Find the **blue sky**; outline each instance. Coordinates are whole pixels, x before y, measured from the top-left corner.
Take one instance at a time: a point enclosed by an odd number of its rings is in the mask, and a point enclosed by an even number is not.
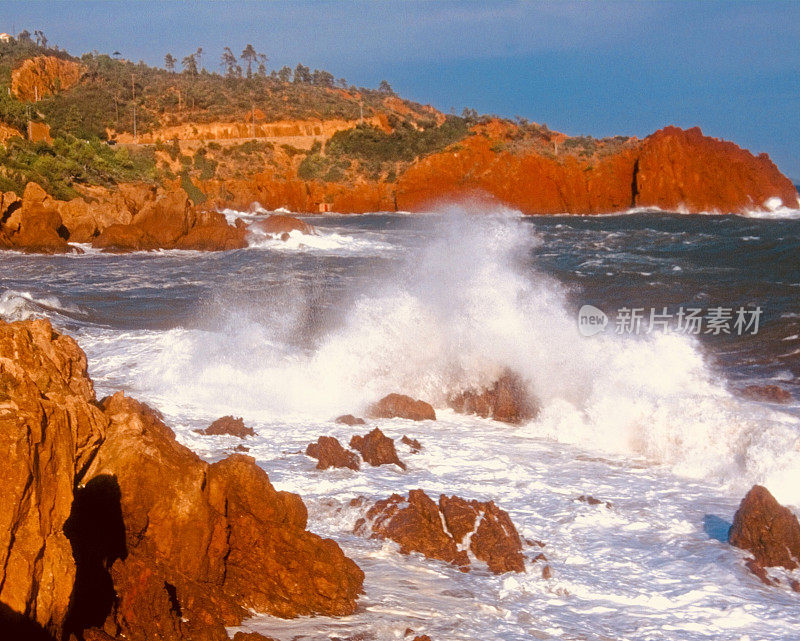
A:
[[[800,8],[799,2],[547,2],[196,2],[112,1],[16,2],[5,0],[0,6],[0,31],[43,30],[50,41],[73,53],[120,51],[126,58],[161,65],[167,51],[180,58],[202,45],[204,66],[218,71],[221,49],[227,45],[238,53],[248,42],[269,56],[271,68],[301,63],[324,69],[355,84],[374,87],[385,77],[402,96],[459,113],[466,105],[485,113],[525,117],[570,134],[644,136],[665,125],[700,126],[706,134],[733,140],[757,153],[765,150],[788,176],[800,182]]]

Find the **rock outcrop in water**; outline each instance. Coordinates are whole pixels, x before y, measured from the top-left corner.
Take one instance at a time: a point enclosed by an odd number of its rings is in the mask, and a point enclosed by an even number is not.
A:
[[[317,469],[342,468],[348,468],[356,471],[360,469],[359,459],[356,453],[345,449],[335,437],[325,436],[321,436],[316,443],[312,443],[307,446],[305,454],[318,460]]]
[[[276,214],[272,214],[263,220],[258,222],[257,226],[265,232],[282,238],[293,231],[300,231],[301,233],[310,235],[316,233],[314,227],[307,223],[295,217],[291,216]]]
[[[495,420],[512,424],[522,423],[535,417],[539,410],[538,405],[528,392],[526,383],[518,374],[506,370],[490,387],[480,390],[468,390],[451,398],[449,402],[451,408],[462,414],[475,414],[484,418],[491,418]]]
[[[388,464],[393,464],[405,470],[406,466],[398,457],[393,440],[385,435],[379,428],[375,428],[364,436],[353,436],[349,442],[350,447],[359,452],[365,462],[372,466],[378,466]]]
[[[239,454],[209,465],[179,443],[156,411],[119,393],[98,403],[86,369],[86,357],[71,338],[56,333],[47,321],[0,323],[0,433],[3,467],[0,482],[0,615],[7,631],[21,639],[31,628],[55,639],[75,633],[79,638],[174,639],[227,640],[225,626],[237,624],[253,610],[285,617],[310,614],[339,615],[353,613],[364,575],[335,543],[306,531],[306,508],[298,495],[274,490],[266,473],[250,458]]]
[[[742,393],[745,397],[757,400],[767,401],[777,403],[786,403],[792,400],[792,396],[791,392],[777,385],[751,385],[743,388]]]
[[[508,514],[492,502],[468,501],[456,496],[448,497],[442,494],[437,505],[423,490],[411,490],[407,499],[397,494],[375,503],[366,513],[366,518],[356,523],[356,533],[383,539],[391,539],[399,544],[401,553],[419,552],[428,558],[439,560],[458,566],[462,571],[470,571],[470,562],[467,548],[478,559],[486,563],[491,571],[497,574],[513,571],[525,572],[521,540]]]
[[[755,564],[761,568],[779,566],[791,570],[797,568],[800,562],[800,525],[797,518],[788,508],[781,506],[766,488],[756,485],[747,493],[735,515],[729,534],[730,544],[753,553]]]
[[[432,406],[428,403],[421,400],[416,400],[409,396],[393,393],[384,397],[379,401],[370,406],[368,410],[369,417],[374,418],[403,418],[417,421],[426,420],[436,420],[436,415]]]
[[[245,224],[239,220],[235,226],[229,225],[223,215],[217,212],[197,211],[184,191],[178,188],[160,192],[146,185],[121,185],[116,193],[101,191],[97,199],[91,203],[79,197],[69,201],[59,201],[52,198],[37,183],[28,183],[21,200],[10,192],[3,195],[0,210],[0,248],[15,249],[40,253],[64,253],[76,250],[70,243],[91,243],[94,247],[108,251],[123,252],[162,249],[186,249],[210,251],[237,249],[247,246]]]
[[[201,430],[197,430],[198,433],[205,435],[229,435],[236,436],[240,438],[244,438],[255,435],[255,431],[251,428],[246,426],[242,418],[236,418],[232,416],[224,416],[214,421],[206,428]]]

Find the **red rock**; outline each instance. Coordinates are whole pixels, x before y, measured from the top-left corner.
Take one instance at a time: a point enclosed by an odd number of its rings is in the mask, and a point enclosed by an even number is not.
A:
[[[549,565],[545,565],[542,569],[542,578],[546,580],[552,578],[552,571]]]
[[[435,503],[421,490],[411,490],[407,499],[394,493],[389,499],[378,501],[367,513],[373,538],[390,539],[399,544],[401,553],[419,552],[428,558],[439,560],[456,565],[465,572],[469,570],[469,560],[466,552],[459,550],[453,538],[444,530],[440,513]],[[366,530],[366,525],[359,529]]]
[[[243,445],[239,444],[234,449],[235,453],[236,452],[244,453],[249,452],[249,448]]]
[[[239,631],[233,636],[233,641],[276,641],[274,638],[268,637],[256,632],[245,632]]]
[[[771,586],[776,585],[776,582],[769,577],[764,567],[752,558],[745,561],[745,566],[766,585]]]
[[[101,232],[92,242],[92,246],[106,251],[121,252],[144,251],[157,249],[159,244],[140,228],[136,226],[127,224],[112,224]]]
[[[337,417],[335,420],[336,423],[348,425],[348,426],[361,425],[365,424],[364,419],[356,417],[350,414]]]
[[[327,436],[321,436],[316,443],[312,443],[307,446],[306,455],[318,459],[317,469],[327,469],[331,467],[342,468],[349,468],[353,470],[359,470],[359,461],[358,457],[354,452],[344,449],[340,443],[336,438]]]
[[[146,203],[133,219],[133,225],[139,228],[155,241],[159,248],[173,248],[181,238],[187,235],[196,222],[196,215],[192,207],[187,194],[181,189],[174,189],[167,192],[155,201]]]
[[[224,215],[216,212],[206,212],[198,216],[197,224],[191,228],[185,236],[179,238],[175,245],[176,249],[204,251],[227,251],[247,247],[247,230],[245,222],[238,218],[235,226],[228,225]]]
[[[0,599],[2,620],[19,618],[15,625],[21,630],[42,631],[59,637],[67,617],[76,569],[71,545],[63,530],[71,512],[75,480],[91,458],[107,427],[107,420],[94,402],[94,389],[88,376],[86,358],[73,339],[56,333],[47,320],[0,323]],[[34,638],[21,635],[15,638]]]
[[[776,385],[767,385],[763,386],[755,385],[751,385],[744,388],[742,391],[743,396],[757,400],[763,400],[778,403],[786,403],[792,400],[792,396],[791,392]]]
[[[365,462],[373,466],[378,466],[386,464],[394,464],[404,470],[406,466],[398,457],[393,440],[383,434],[379,428],[375,428],[365,436],[353,436],[350,441],[349,446],[360,453]]]
[[[492,502],[467,501],[457,496],[448,497],[441,495],[439,505],[448,529],[457,543],[461,543],[467,535],[471,533],[470,548],[477,558],[486,562],[492,572],[499,574],[510,571],[525,572],[522,551],[522,542],[507,512],[500,509]]]
[[[261,221],[257,222],[257,226],[267,233],[278,235],[287,234],[293,231],[297,230],[304,234],[312,234],[316,233],[314,228],[306,222],[292,216],[274,214]]]
[[[179,634],[180,638],[224,639],[224,625],[236,625],[252,610],[287,617],[310,614],[344,615],[353,612],[364,574],[334,544],[306,531],[306,509],[298,495],[275,491],[266,474],[248,456],[236,455],[210,465],[176,442],[172,431],[147,407],[119,393],[101,403],[111,422],[105,439],[82,480],[87,486],[93,479],[112,478],[118,483],[127,554],[113,563],[111,575],[119,600],[109,619],[130,639],[146,639]]]
[[[470,390],[462,393],[450,399],[449,404],[457,412],[465,414],[476,414],[484,418],[488,418],[512,424],[518,424],[534,418],[538,413],[537,405],[528,392],[526,384],[520,376],[510,371],[505,371],[491,387],[483,390]]]
[[[448,497],[441,495],[438,507],[422,490],[410,491],[408,501],[396,494],[388,499],[379,501],[367,512],[365,521],[358,523],[355,531],[360,534],[371,532],[373,537],[391,539],[400,544],[402,553],[419,552],[427,557],[453,563],[466,572],[469,568],[469,560],[465,550],[460,549],[459,545],[469,540],[469,548],[476,557],[486,563],[491,571],[497,574],[512,571],[525,572],[521,541],[508,514],[491,502],[468,501],[456,496]]]
[[[787,508],[780,505],[765,487],[756,485],[747,493],[735,515],[729,535],[730,544],[749,551],[754,555],[756,564],[765,567],[781,566],[790,570],[797,568],[800,557],[800,525],[796,516]]]
[[[236,436],[240,438],[244,438],[248,436],[256,436],[254,431],[251,427],[246,427],[242,419],[231,416],[225,416],[216,420],[203,430],[197,430],[198,433],[206,435],[229,435]]]
[[[421,451],[422,447],[420,443],[417,439],[413,439],[405,435],[399,440],[404,444],[410,447],[412,453],[417,453]]]
[[[422,420],[436,420],[436,415],[432,406],[424,401],[414,399],[409,396],[393,393],[386,396],[369,408],[368,413],[371,418],[402,418],[419,421]]]

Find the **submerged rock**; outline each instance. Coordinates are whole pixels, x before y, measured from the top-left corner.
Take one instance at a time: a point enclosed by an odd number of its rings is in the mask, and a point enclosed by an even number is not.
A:
[[[449,402],[451,408],[460,413],[467,414],[475,414],[484,418],[491,418],[495,420],[512,424],[518,424],[534,418],[538,413],[538,406],[527,390],[527,386],[522,378],[516,373],[507,370],[489,387],[482,390],[469,390],[451,398]]]
[[[295,217],[281,214],[274,214],[255,224],[266,233],[278,235],[284,240],[289,238],[283,238],[282,234],[288,234],[293,231],[299,231],[304,234],[311,235],[316,233],[315,228],[309,224]]]
[[[402,553],[419,552],[427,557],[451,563],[466,571],[470,568],[467,548],[480,560],[486,562],[490,570],[497,574],[513,571],[525,572],[521,540],[508,514],[496,506],[493,501],[486,502],[470,501],[454,496],[441,495],[438,506],[421,490],[411,490],[407,499],[397,494],[376,503],[367,511],[366,518],[356,524],[356,534],[370,534],[375,538],[387,538],[399,543]]]
[[[356,417],[350,414],[338,416],[335,420],[336,423],[343,424],[350,426],[358,425],[362,425],[366,423],[363,418]]]
[[[394,464],[404,470],[406,469],[406,465],[398,457],[393,440],[385,435],[379,428],[375,428],[365,436],[353,436],[350,441],[349,446],[360,453],[365,462],[373,466],[378,466],[386,464]]]
[[[743,499],[734,517],[728,539],[731,545],[747,550],[753,554],[755,562],[762,567],[780,566],[790,570],[797,568],[800,557],[800,525],[796,516],[787,508],[780,505],[767,489],[756,484]]]
[[[360,466],[358,457],[353,451],[345,450],[336,438],[328,436],[321,436],[316,443],[309,444],[306,449],[306,455],[318,459],[317,469],[327,469],[332,467],[339,468],[348,468],[354,470],[359,470]]]
[[[756,400],[761,400],[779,403],[786,403],[792,400],[792,396],[791,392],[776,385],[767,385],[763,386],[755,385],[746,386],[742,391],[742,396]]]
[[[412,453],[417,453],[422,450],[422,446],[417,439],[413,439],[407,436],[408,435],[404,435],[400,440],[400,442],[410,447]]]
[[[245,426],[242,418],[235,418],[232,416],[225,416],[216,420],[208,427],[203,430],[196,430],[196,432],[205,435],[229,435],[236,436],[240,438],[244,438],[248,436],[254,436],[255,432],[252,428]]]
[[[436,415],[433,407],[429,404],[421,400],[416,400],[408,396],[395,393],[386,396],[376,403],[370,406],[368,413],[371,418],[403,418],[417,421],[426,420],[436,420]]]

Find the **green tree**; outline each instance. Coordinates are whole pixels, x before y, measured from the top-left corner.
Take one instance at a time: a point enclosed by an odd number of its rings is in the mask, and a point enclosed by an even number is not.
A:
[[[292,76],[292,69],[288,66],[283,66],[277,73],[278,78],[281,82],[288,83]]]
[[[306,66],[298,63],[294,71],[294,75],[293,82],[296,84],[310,84],[312,80],[310,69]]]
[[[183,58],[181,63],[183,67],[185,73],[192,75],[197,75],[198,71],[197,60],[196,62],[195,54],[190,54]]]
[[[252,78],[252,67],[254,63],[257,59],[258,55],[252,44],[247,44],[241,54],[241,60],[245,61],[246,65],[246,70],[247,78]]]
[[[221,66],[224,70],[227,77],[235,77],[237,68],[237,60],[229,46],[225,47],[221,56]]]
[[[165,67],[169,72],[174,73],[175,65],[177,61],[171,53],[166,53],[164,60]]]

